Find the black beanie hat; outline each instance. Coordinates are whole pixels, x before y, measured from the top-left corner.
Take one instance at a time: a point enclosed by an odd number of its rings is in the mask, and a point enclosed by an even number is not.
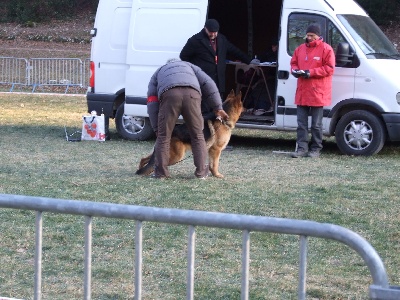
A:
[[[309,25],[306,31],[306,33],[313,33],[317,35],[318,36],[322,35],[321,34],[321,30],[319,24],[316,23]]]
[[[208,31],[213,32],[218,32],[219,30],[219,24],[217,20],[213,19],[208,19],[205,23],[205,27],[206,27]]]

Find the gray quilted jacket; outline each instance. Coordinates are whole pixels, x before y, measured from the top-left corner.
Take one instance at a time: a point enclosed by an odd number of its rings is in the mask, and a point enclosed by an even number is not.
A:
[[[197,90],[202,96],[202,100],[206,106],[212,108],[213,110],[222,109],[222,101],[217,87],[214,81],[204,72],[197,66],[187,62],[178,60],[171,60],[165,65],[161,67],[154,73],[149,82],[147,95],[149,99],[156,96],[159,100],[163,92],[177,86],[189,86]],[[157,131],[158,123],[158,117],[159,101],[147,101],[147,107],[150,121],[154,131]]]

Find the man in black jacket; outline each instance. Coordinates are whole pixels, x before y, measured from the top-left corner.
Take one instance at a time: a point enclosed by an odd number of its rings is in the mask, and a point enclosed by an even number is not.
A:
[[[205,24],[205,26],[200,32],[189,38],[187,42],[180,53],[180,57],[183,61],[187,61],[198,66],[208,75],[214,80],[218,88],[222,98],[225,91],[225,80],[226,60],[228,55],[245,63],[248,64],[252,61],[248,56],[230,42],[228,40],[223,34],[219,33],[219,24],[217,20],[213,19],[208,19]]]

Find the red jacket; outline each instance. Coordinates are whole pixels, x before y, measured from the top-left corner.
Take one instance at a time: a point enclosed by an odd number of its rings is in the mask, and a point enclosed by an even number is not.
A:
[[[310,78],[299,77],[298,79],[295,100],[295,105],[308,106],[328,106],[331,104],[332,84],[332,76],[334,72],[335,64],[335,55],[332,47],[321,39],[302,44],[298,47],[295,50],[291,60],[291,69],[296,70],[309,70],[310,74]]]

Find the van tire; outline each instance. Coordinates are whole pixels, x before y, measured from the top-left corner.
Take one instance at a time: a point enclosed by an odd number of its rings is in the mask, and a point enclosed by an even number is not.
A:
[[[124,114],[124,106],[125,102],[118,107],[115,117],[115,122],[116,128],[118,132],[124,139],[131,140],[146,140],[150,139],[154,136],[154,132],[151,126],[149,118],[144,117],[140,117],[130,116]]]
[[[376,154],[383,148],[386,138],[386,133],[383,122],[375,115],[368,111],[360,110],[356,110],[347,113],[340,119],[336,127],[335,134],[336,142],[341,152],[347,155],[368,156]]]

